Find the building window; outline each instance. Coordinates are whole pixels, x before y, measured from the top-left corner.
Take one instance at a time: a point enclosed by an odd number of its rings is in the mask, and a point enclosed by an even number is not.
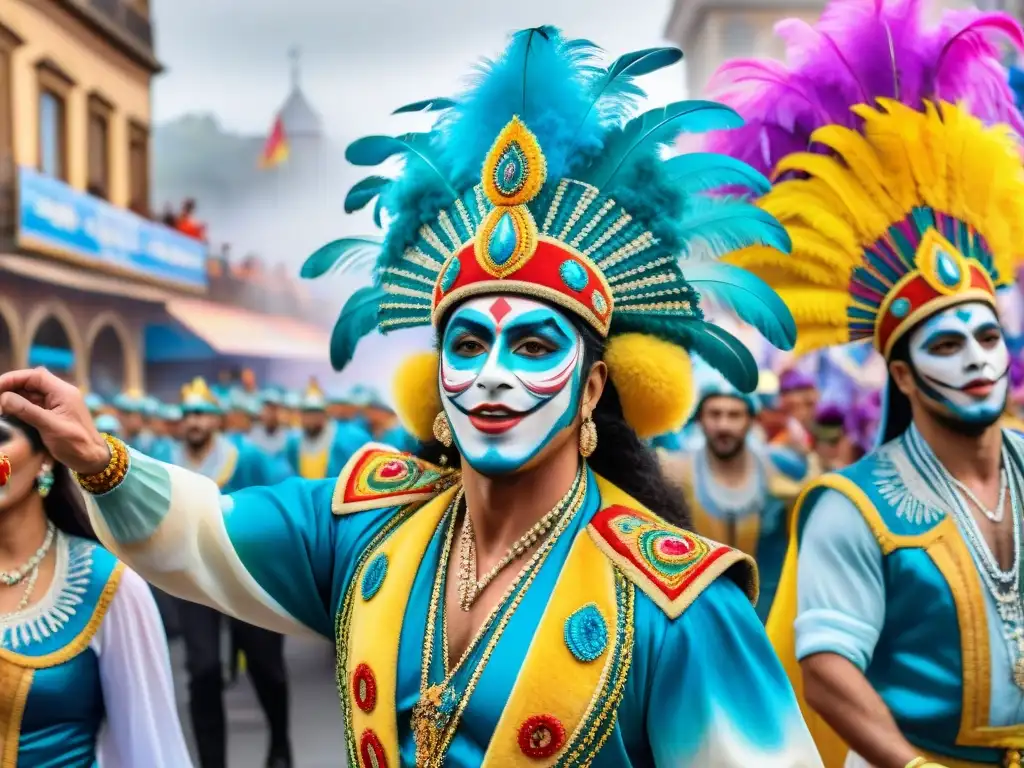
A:
[[[111,104],[97,94],[91,94],[88,103],[88,191],[93,195],[109,200],[110,170],[110,121],[113,110]]]
[[[130,209],[144,216],[149,216],[150,211],[149,200],[149,132],[147,127],[141,124],[133,122],[129,124],[129,163],[130,185]]]
[[[730,16],[721,21],[721,55],[723,59],[729,59],[756,56],[757,32],[755,26],[748,21],[738,16]]]
[[[14,185],[16,176],[13,149],[13,88],[12,67],[13,51],[21,44],[21,40],[12,32],[0,24],[0,238],[9,233],[14,227]],[[0,321],[0,345],[3,341],[2,325]],[[0,352],[0,362],[4,356]]]
[[[39,130],[38,167],[42,173],[64,181],[68,180],[68,130],[67,99],[74,82],[54,64],[46,59],[37,65],[38,83],[38,108]]]

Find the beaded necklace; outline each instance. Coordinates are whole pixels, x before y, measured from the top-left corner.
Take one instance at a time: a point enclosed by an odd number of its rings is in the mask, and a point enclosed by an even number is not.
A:
[[[1021,472],[1012,451],[1004,440],[1003,453],[1003,466],[1011,478],[1007,483],[1013,534],[1014,554],[1011,566],[1007,571],[1001,568],[964,499],[956,490],[960,485],[939,460],[914,428],[908,435],[931,470],[946,482],[941,490],[952,512],[959,529],[967,540],[983,583],[996,604],[998,614],[1003,626],[1003,636],[1009,645],[1014,661],[1012,666],[1013,682],[1024,690],[1024,602],[1022,598],[1020,572],[1021,568],[1020,555],[1022,533]],[[1008,461],[1006,455],[1011,454]]]
[[[439,768],[457,730],[458,723],[501,636],[551,550],[583,504],[587,491],[588,481],[585,467],[581,465],[573,484],[558,506],[563,512],[548,537],[526,563],[476,633],[460,659],[452,668],[448,670],[448,644],[445,615],[441,613],[441,624],[445,677],[441,683],[430,685],[429,679],[434,650],[435,629],[440,611],[444,611],[444,588],[455,528],[455,522],[463,493],[461,489],[446,513],[449,517],[446,538],[431,595],[421,665],[420,699],[413,709],[412,727],[416,744],[416,763],[419,768]],[[453,682],[456,675],[464,669],[484,637],[488,639],[479,658],[473,665],[465,688],[460,694]],[[492,624],[498,622],[491,633]]]

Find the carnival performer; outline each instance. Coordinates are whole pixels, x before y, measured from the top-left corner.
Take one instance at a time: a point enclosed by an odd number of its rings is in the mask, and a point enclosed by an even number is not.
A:
[[[311,380],[299,406],[300,416],[300,429],[290,432],[285,445],[284,456],[292,472],[305,479],[316,480],[338,476],[348,460],[361,448],[371,440],[369,432],[353,422],[340,422],[330,418],[327,412],[327,399],[315,380]]]
[[[854,0],[835,0],[814,29],[796,20],[777,27],[789,45],[788,66],[745,61],[726,64],[716,78],[720,95],[748,118],[747,126],[712,143],[743,158],[756,154],[780,180],[758,203],[786,224],[795,248],[786,259],[756,248],[739,254],[734,262],[769,278],[791,309],[799,328],[797,352],[848,342],[873,343],[888,363],[888,380],[879,447],[859,462],[814,482],[795,507],[791,547],[768,629],[784,662],[801,664],[794,672],[808,703],[836,732],[817,731],[827,766],[839,766],[1019,766],[1024,742],[1024,619],[1020,575],[1022,508],[1024,501],[1024,440],[998,426],[1007,398],[1009,357],[998,314],[995,290],[1013,278],[1024,235],[1024,183],[1018,138],[1006,123],[1022,128],[1000,65],[999,35],[1020,47],[1024,39],[1018,24],[1006,15],[950,11],[935,28],[926,28],[920,0],[867,4]]]
[[[766,621],[776,589],[787,545],[786,514],[814,470],[807,457],[791,448],[764,445],[753,439],[751,432],[758,410],[755,398],[720,382],[710,382],[701,392],[694,418],[705,438],[696,448],[679,453],[662,453],[662,466],[666,476],[682,493],[696,532],[750,555],[757,563],[761,587],[757,607],[758,617]]]
[[[133,448],[148,454],[151,448],[152,436],[146,428],[145,417],[146,398],[143,392],[137,389],[129,389],[118,394],[113,400],[112,404],[122,428],[125,442]]]
[[[213,481],[223,494],[254,486],[272,485],[285,478],[279,464],[245,441],[233,441],[219,431],[223,415],[221,406],[203,379],[197,378],[182,390],[183,438],[172,462]],[[183,602],[178,607],[180,629],[185,641],[192,725],[201,768],[227,768],[226,718],[223,698],[224,676],[221,647],[222,614],[206,600],[203,604]],[[290,768],[292,757],[289,734],[288,685],[281,634],[234,619],[229,623],[234,661],[239,650],[244,654],[248,673],[269,727],[268,768]]]
[[[681,519],[680,504],[641,439],[678,428],[689,413],[690,348],[715,365],[740,389],[752,390],[758,379],[753,357],[734,337],[702,319],[699,294],[715,286],[773,341],[788,348],[795,341],[788,311],[762,281],[714,260],[715,251],[753,244],[788,248],[786,235],[773,218],[744,203],[703,197],[703,190],[752,173],[740,164],[705,153],[662,161],[661,149],[680,133],[737,124],[734,113],[709,102],[680,102],[629,118],[641,94],[633,78],[680,60],[671,47],[630,53],[605,66],[591,44],[543,27],[516,33],[508,50],[478,73],[475,85],[458,99],[432,100],[400,110],[445,109],[430,136],[369,137],[348,147],[349,161],[370,166],[398,153],[406,159],[405,173],[384,191],[390,223],[386,240],[347,238],[324,247],[305,263],[308,276],[375,255],[380,283],[357,291],[345,306],[331,342],[335,367],[342,368],[365,333],[433,325],[440,352],[419,354],[401,367],[393,398],[410,433],[429,441],[437,464],[371,445],[357,454],[337,480],[303,481],[222,496],[215,483],[154,462],[92,431],[77,391],[44,371],[21,371],[0,376],[0,407],[39,423],[54,451],[79,469],[102,538],[166,588],[282,632],[311,632],[335,638],[349,765],[469,768],[524,765],[798,767],[821,765],[788,683],[752,607],[757,573],[749,557],[670,525],[664,518]]]
[[[268,455],[277,460],[283,460],[285,447],[290,429],[283,423],[282,404],[282,393],[278,390],[269,388],[264,390],[261,396],[261,408],[258,422],[254,426],[250,435],[250,440]]]
[[[148,584],[95,542],[77,485],[65,468],[51,459],[36,430],[9,416],[0,418],[0,447],[16,468],[0,493],[0,661],[4,682],[0,692],[4,722],[0,759],[4,764],[24,768],[60,765],[72,768],[93,768],[98,762],[105,768],[186,768],[192,764],[179,722],[165,634]]]

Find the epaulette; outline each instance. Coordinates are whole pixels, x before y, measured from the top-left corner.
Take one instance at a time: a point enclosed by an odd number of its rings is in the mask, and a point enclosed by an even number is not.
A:
[[[417,457],[380,444],[367,443],[349,459],[337,480],[332,501],[333,514],[341,515],[367,510],[402,506],[429,500],[457,482],[458,471],[436,466]]]
[[[603,508],[589,524],[588,530],[595,543],[616,566],[672,619],[679,617],[713,581],[723,574],[728,574],[744,591],[752,603],[756,603],[759,588],[757,569],[753,559],[739,551],[673,526],[649,512],[619,505]]]

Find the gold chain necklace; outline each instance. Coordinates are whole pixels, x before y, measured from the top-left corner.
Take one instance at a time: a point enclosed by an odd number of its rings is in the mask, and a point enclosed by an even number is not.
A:
[[[575,481],[564,497],[547,513],[541,518],[509,548],[505,555],[481,578],[477,578],[477,569],[476,548],[471,519],[468,513],[464,516],[460,538],[459,597],[462,610],[468,612],[482,591],[507,567],[520,558],[551,530],[557,519],[562,514],[576,487]]]
[[[416,765],[420,768],[433,768],[439,766],[457,730],[457,726],[482,673],[507,625],[554,545],[582,506],[587,492],[587,478],[585,469],[582,465],[567,499],[567,514],[562,515],[551,534],[525,565],[477,631],[458,663],[448,671],[446,626],[441,625],[444,644],[446,676],[441,684],[429,685],[429,671],[433,655],[435,629],[454,531],[455,518],[462,493],[461,489],[450,509],[451,520],[430,600],[421,666],[420,698],[412,712],[412,728],[416,745]],[[453,679],[487,632],[510,597],[511,601],[491,635],[462,695],[458,695],[452,685]]]

